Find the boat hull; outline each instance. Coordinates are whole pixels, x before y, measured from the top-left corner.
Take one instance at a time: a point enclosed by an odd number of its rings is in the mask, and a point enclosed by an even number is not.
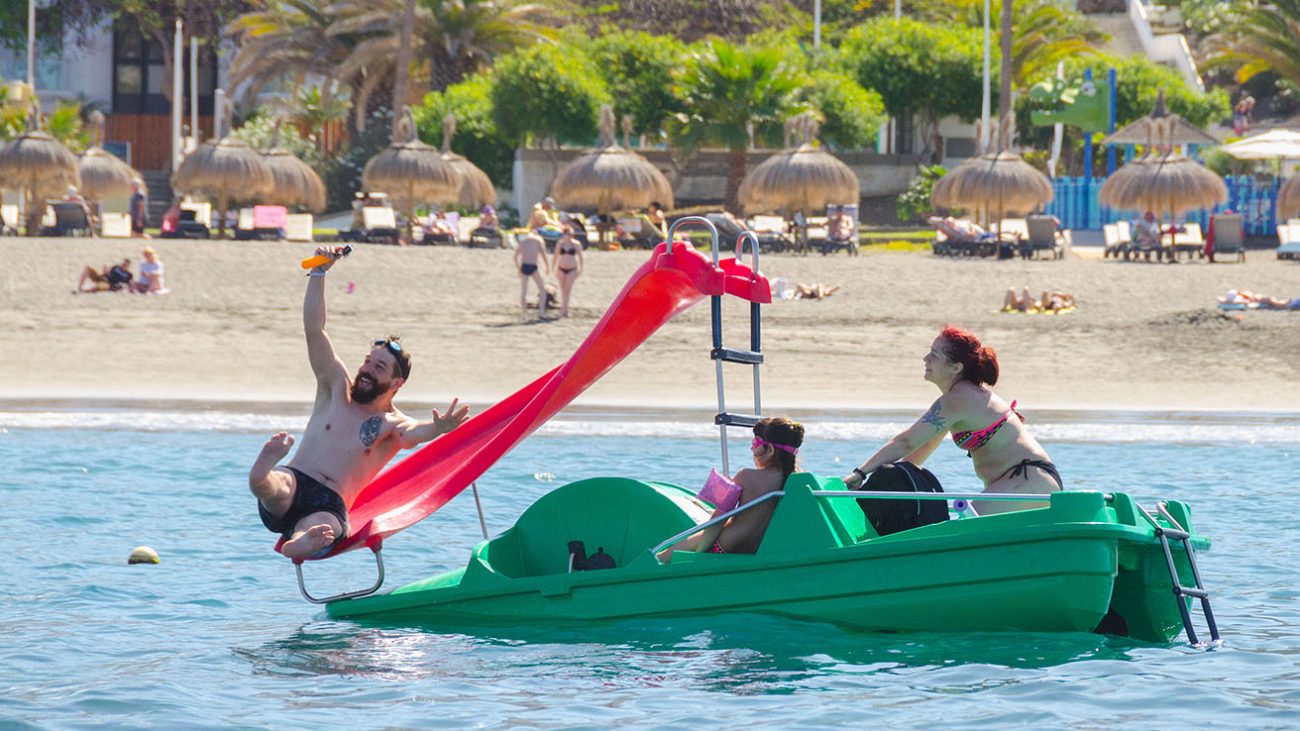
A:
[[[331,603],[326,609],[332,617],[376,617],[427,622],[593,620],[731,612],[762,612],[865,630],[904,631],[1091,631],[1116,612],[1126,633],[1143,640],[1168,641],[1182,626],[1161,546],[1129,497],[1088,493],[1056,493],[1047,508],[949,521],[883,537],[875,536],[854,500],[816,497],[813,491],[834,489],[838,482],[801,474],[792,477],[757,555],[675,553],[671,564],[660,564],[647,550],[659,541],[696,523],[700,516],[690,510],[690,493],[676,486],[606,478],[563,486],[528,510],[512,530],[475,548],[469,566],[379,595]],[[569,573],[555,550],[575,538],[610,549],[618,568]]]

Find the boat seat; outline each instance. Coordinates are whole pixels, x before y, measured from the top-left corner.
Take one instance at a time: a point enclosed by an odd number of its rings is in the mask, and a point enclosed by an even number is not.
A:
[[[710,513],[694,501],[691,492],[673,485],[622,478],[602,477],[579,481],[563,486],[540,498],[523,513],[511,529],[489,542],[485,556],[495,572],[514,578],[566,573],[569,569],[569,541],[583,541],[588,558],[602,548],[621,568],[640,556],[648,556],[648,550],[664,539],[707,519]]]

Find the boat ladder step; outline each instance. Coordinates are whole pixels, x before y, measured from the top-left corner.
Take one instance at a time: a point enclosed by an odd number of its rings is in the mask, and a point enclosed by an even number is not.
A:
[[[1186,598],[1198,599],[1211,637],[1211,643],[1216,644],[1221,642],[1220,636],[1210,603],[1210,597],[1202,581],[1196,561],[1195,550],[1190,541],[1190,535],[1166,509],[1165,504],[1161,502],[1157,506],[1158,513],[1176,528],[1163,527],[1148,513],[1155,525],[1154,531],[1161,544],[1171,577],[1172,589],[1184,626],[1189,642],[1197,647],[1201,645],[1196,632]],[[1170,545],[1170,539],[1180,541],[1186,553],[1194,580],[1195,586],[1184,586],[1179,576]]]
[[[711,357],[714,360],[733,363],[758,365],[764,363],[764,357],[761,352],[746,350],[737,350],[718,347],[712,350]]]
[[[720,413],[715,415],[714,420],[715,425],[724,426],[730,426],[748,428],[755,426],[762,417],[755,415],[746,415],[727,413]]]

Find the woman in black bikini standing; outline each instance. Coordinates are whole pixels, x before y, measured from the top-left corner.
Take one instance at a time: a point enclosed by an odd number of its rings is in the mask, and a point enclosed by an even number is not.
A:
[[[566,230],[556,242],[553,251],[553,259],[556,269],[556,275],[561,289],[561,318],[569,317],[569,303],[573,284],[581,273],[584,266],[582,249],[573,238],[570,232]]]
[[[1040,444],[1028,432],[1013,400],[1009,405],[991,389],[998,379],[999,371],[996,354],[968,331],[949,325],[936,338],[924,359],[926,380],[936,385],[943,393],[916,423],[896,436],[843,480],[852,489],[857,488],[867,475],[883,465],[903,460],[919,466],[936,448],[949,432],[957,446],[967,451],[976,472],[985,485],[984,492],[1042,494],[1064,489],[1059,473]],[[1042,502],[984,501],[974,505],[980,515],[1046,506]]]

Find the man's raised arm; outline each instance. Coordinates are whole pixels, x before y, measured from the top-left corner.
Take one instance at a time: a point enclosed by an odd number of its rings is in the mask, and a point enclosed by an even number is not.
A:
[[[325,331],[326,309],[324,295],[324,285],[327,271],[332,267],[334,260],[313,269],[310,273],[304,298],[303,313],[304,328],[310,364],[319,384],[323,386],[331,386],[347,378],[346,368],[333,349],[331,341]],[[319,247],[316,253],[336,257],[342,256],[341,249],[337,247]]]

